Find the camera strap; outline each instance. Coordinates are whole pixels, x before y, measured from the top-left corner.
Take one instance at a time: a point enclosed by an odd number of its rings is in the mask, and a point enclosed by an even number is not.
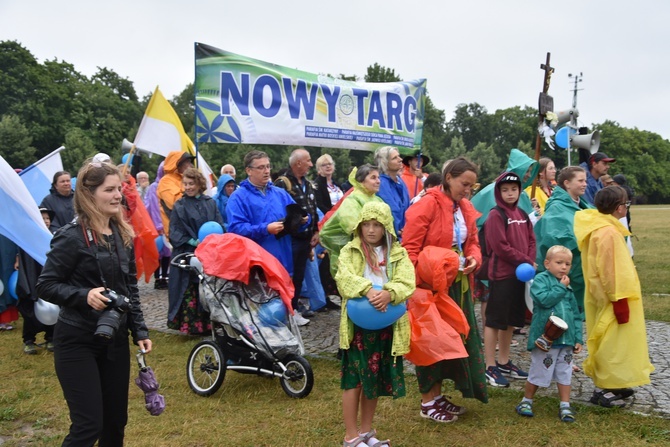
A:
[[[98,243],[96,233],[89,228],[85,228],[82,223],[82,229],[87,246],[92,249],[95,257],[103,287],[106,289],[109,289],[105,280],[102,269],[98,254]]]

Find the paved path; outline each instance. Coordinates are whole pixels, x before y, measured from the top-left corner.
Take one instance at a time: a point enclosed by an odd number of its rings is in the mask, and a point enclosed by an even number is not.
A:
[[[627,410],[648,415],[655,415],[670,419],[670,324],[656,321],[647,321],[647,328],[650,356],[656,370],[651,377],[652,383],[636,389],[636,395],[628,401]],[[316,314],[311,320],[310,324],[301,328],[301,332],[307,353],[311,355],[336,355],[338,345],[339,311],[329,311]],[[141,282],[140,289],[143,309],[149,328],[163,332],[177,334],[178,332],[166,328],[168,300],[166,290],[153,290],[153,283],[147,284]],[[573,375],[572,400],[587,403],[593,391],[593,382],[582,372],[578,372]],[[511,353],[513,361],[527,371],[530,361],[530,354],[525,350],[526,336],[514,336],[519,342],[518,347],[513,347]],[[556,387],[545,390],[540,389],[538,395],[557,395]],[[524,381],[512,380],[512,389],[523,390]],[[575,356],[576,363],[580,366],[586,355],[585,351]],[[413,371],[412,366],[406,362],[409,371]]]

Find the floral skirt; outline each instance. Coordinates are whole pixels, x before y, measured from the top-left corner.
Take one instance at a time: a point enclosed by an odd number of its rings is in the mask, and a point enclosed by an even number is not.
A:
[[[361,387],[366,398],[375,399],[381,396],[390,396],[396,398],[405,396],[405,386],[403,368],[403,361],[401,356],[395,357],[391,356],[393,335],[392,326],[379,330],[366,330],[354,325],[354,337],[349,348],[342,353],[341,381],[341,388],[345,390]]]
[[[462,290],[462,281],[456,280],[449,289],[449,295],[462,309],[470,326],[470,330],[465,345],[469,357],[461,359],[444,360],[428,366],[416,366],[416,372],[420,393],[426,393],[437,383],[445,379],[454,380],[455,388],[460,391],[465,398],[475,398],[484,403],[488,403],[487,384],[485,373],[486,369],[482,346],[474,309],[474,305],[470,288],[465,291]]]
[[[191,282],[186,290],[179,310],[173,320],[167,322],[168,328],[180,331],[180,332],[192,335],[203,335],[211,332],[211,325],[208,313],[203,310],[199,304],[199,298],[198,285]]]

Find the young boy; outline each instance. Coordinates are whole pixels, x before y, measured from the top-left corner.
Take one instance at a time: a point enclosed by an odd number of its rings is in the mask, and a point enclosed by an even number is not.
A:
[[[509,382],[505,376],[516,378],[526,378],[528,374],[511,362],[509,357],[511,341],[515,327],[523,327],[525,322],[525,284],[516,278],[516,268],[523,263],[529,263],[535,267],[536,247],[534,232],[528,214],[517,206],[521,191],[521,180],[518,175],[512,172],[505,172],[496,180],[494,193],[497,206],[490,210],[485,226],[485,237],[491,254],[488,270],[490,290],[485,316],[484,341],[487,379],[492,386],[509,387]],[[498,362],[496,360],[496,342],[499,346]]]
[[[18,255],[19,284],[17,286],[17,293],[19,297],[17,307],[24,320],[22,337],[24,342],[23,351],[25,354],[34,355],[38,353],[36,338],[37,334],[41,332],[45,333],[46,348],[49,352],[53,352],[54,348],[53,339],[54,329],[53,325],[48,326],[41,323],[34,314],[34,305],[37,298],[37,294],[35,290],[35,285],[43,267],[33,259],[24,251],[20,249]],[[55,212],[45,207],[40,207],[39,209],[45,225],[49,229]]]
[[[553,380],[557,383],[560,398],[559,419],[564,422],[574,422],[575,418],[569,402],[573,369],[571,365],[573,355],[582,351],[582,321],[575,296],[570,286],[569,273],[572,261],[572,252],[567,247],[556,245],[548,249],[544,263],[546,270],[536,276],[531,287],[531,295],[533,299],[533,314],[528,342],[528,349],[531,353],[531,363],[522,401],[516,408],[517,414],[531,418],[534,414],[532,408],[533,398],[539,387],[549,387]],[[548,353],[535,346],[535,340],[543,335],[546,323],[552,315],[560,318],[567,323],[568,328],[551,346]]]

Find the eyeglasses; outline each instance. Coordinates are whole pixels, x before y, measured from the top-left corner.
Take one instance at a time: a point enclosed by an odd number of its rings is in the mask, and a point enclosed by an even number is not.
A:
[[[631,204],[631,201],[627,201],[623,203],[618,204],[620,205],[618,206],[626,206],[624,207],[629,208]]]
[[[266,164],[268,165],[254,166],[249,166],[246,168],[258,170],[259,171],[270,170],[272,169],[272,165],[270,164]]]
[[[319,166],[323,167],[327,167],[334,166],[334,163],[324,163]]]

